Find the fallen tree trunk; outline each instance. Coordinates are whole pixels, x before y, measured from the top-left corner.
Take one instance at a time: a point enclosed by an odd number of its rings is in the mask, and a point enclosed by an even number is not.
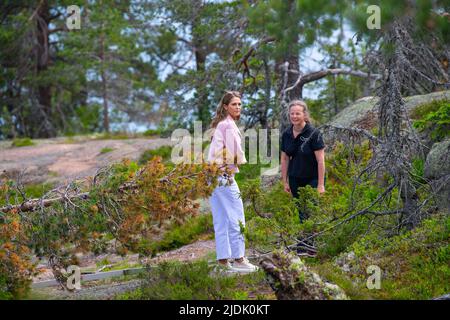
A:
[[[28,212],[36,210],[36,209],[48,207],[55,203],[62,201],[70,201],[76,199],[85,200],[89,198],[91,192],[81,192],[83,193],[66,194],[48,199],[40,198],[30,199],[20,204],[14,205],[6,205],[0,208],[0,213],[19,212]],[[117,188],[117,192],[122,193],[132,190],[136,190],[138,186],[137,180],[145,171],[147,167],[143,167],[136,172],[134,179],[124,183]],[[190,179],[194,178],[200,174],[200,172],[183,175],[179,176],[175,176],[175,169],[157,180],[167,183],[171,183],[171,179]],[[94,186],[96,181],[101,173],[109,167],[99,169],[99,170],[94,177]],[[225,168],[226,165],[220,165],[219,169]]]
[[[38,208],[51,206],[54,203],[67,199],[67,200],[80,199],[87,199],[89,196],[89,192],[84,192],[86,193],[82,193],[70,196],[62,196],[49,199],[31,199],[18,205],[8,205],[0,208],[0,212],[6,213],[15,211],[22,212],[26,212],[33,211]]]

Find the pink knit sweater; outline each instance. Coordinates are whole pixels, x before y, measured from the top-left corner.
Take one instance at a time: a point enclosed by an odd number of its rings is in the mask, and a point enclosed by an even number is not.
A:
[[[237,164],[243,164],[247,162],[244,152],[241,145],[241,134],[232,117],[229,115],[225,119],[219,122],[214,132],[213,138],[210,147],[207,160],[210,163],[214,162],[220,165],[225,163],[232,169],[233,173],[239,172],[238,166],[234,165],[235,159]],[[226,156],[223,159],[223,148],[226,152]]]

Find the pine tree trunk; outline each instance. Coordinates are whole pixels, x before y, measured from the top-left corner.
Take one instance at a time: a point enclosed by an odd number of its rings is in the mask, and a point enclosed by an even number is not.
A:
[[[50,14],[48,1],[42,1],[38,9],[37,16],[37,44],[36,48],[37,54],[37,77],[41,73],[47,71],[50,62],[49,43],[49,32]],[[56,132],[51,121],[52,105],[52,89],[50,85],[44,84],[46,85],[38,85],[37,92],[37,98],[39,105],[38,107],[39,111],[37,118],[40,122],[40,129],[34,134],[38,137],[47,138],[56,136]]]
[[[192,24],[192,29],[193,43],[195,52],[196,70],[200,75],[205,75],[206,71],[206,60],[207,54],[204,42],[203,35],[197,33],[196,29],[201,23],[199,14],[197,14],[195,19],[193,19]],[[203,130],[209,125],[210,118],[209,109],[208,99],[208,95],[206,87],[206,83],[202,80],[197,80],[196,89],[197,118],[197,120],[202,121]],[[195,1],[193,5],[201,11],[203,5],[201,1]]]
[[[104,34],[102,31],[100,38],[100,50],[99,57],[101,61],[101,78],[102,88],[103,110],[103,129],[106,133],[110,133],[109,112],[108,100],[107,85],[107,79],[105,69],[106,68],[105,64],[105,43]]]
[[[287,108],[289,101],[302,98],[302,92],[303,86],[299,85],[284,94],[283,90],[292,86],[295,84],[300,74],[299,61],[299,52],[294,48],[298,41],[298,33],[296,35],[283,58],[283,59],[276,64],[277,82],[278,82],[277,89],[277,93],[278,99],[281,103],[280,133],[290,126]],[[290,11],[293,11],[295,7],[295,1],[289,0],[289,5]]]

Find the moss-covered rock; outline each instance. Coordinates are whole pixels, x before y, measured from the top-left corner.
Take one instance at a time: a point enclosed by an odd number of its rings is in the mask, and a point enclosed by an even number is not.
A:
[[[375,107],[379,99],[380,98],[370,96],[359,99],[352,104],[341,111],[331,120],[329,124],[338,126],[349,127],[357,127],[369,130],[377,126],[378,117],[376,108]],[[419,106],[435,101],[446,100],[450,100],[450,90],[449,90],[422,95],[417,95],[408,97],[404,97],[406,111],[410,114]]]
[[[280,251],[275,251],[270,258],[266,258],[261,261],[261,266],[269,277],[278,300],[347,300],[348,298],[342,289],[336,285],[322,280],[318,274],[310,270],[303,262],[300,258],[293,254]]]
[[[430,185],[435,192],[438,207],[445,212],[450,212],[450,201],[449,203],[450,195],[450,139],[445,140],[445,141],[433,144],[431,150],[427,156],[424,168],[424,178],[431,180]]]
[[[424,174],[425,178],[430,179],[435,179],[440,178],[446,175],[450,174],[450,138],[442,142],[433,144],[432,148],[427,156],[424,168]]]
[[[339,126],[348,127],[352,127],[358,124],[361,124],[357,127],[363,127],[366,129],[370,129],[375,125],[377,117],[374,108],[379,99],[378,97],[369,96],[357,100],[351,105],[347,107],[340,112],[331,120],[329,124]]]

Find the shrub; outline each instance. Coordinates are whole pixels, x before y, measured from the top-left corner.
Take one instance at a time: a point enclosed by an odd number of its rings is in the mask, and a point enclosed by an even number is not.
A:
[[[197,214],[199,205],[194,200],[209,196],[216,184],[216,178],[219,170],[217,166],[199,165],[181,165],[171,169],[164,166],[159,156],[149,161],[140,171],[137,164],[127,160],[103,169],[96,175],[94,183],[89,186],[72,183],[65,188],[66,194],[71,195],[85,192],[89,195],[55,202],[48,207],[37,206],[34,211],[18,214],[18,209],[7,208],[0,215],[0,261],[2,262],[0,274],[7,274],[8,279],[0,279],[0,283],[7,283],[7,291],[18,297],[21,293],[20,288],[27,287],[25,279],[32,270],[26,258],[31,250],[39,257],[50,257],[56,271],[63,272],[62,268],[77,263],[76,253],[80,251],[100,253],[106,249],[111,238],[117,239],[116,253],[125,255],[128,251],[149,253],[146,243],[156,240],[164,229],[168,221],[174,224],[181,225]],[[172,239],[186,241],[193,238],[208,225],[207,220],[199,220],[198,226]],[[11,197],[14,185],[10,182],[0,184],[0,196],[6,199],[19,201],[17,196]],[[46,196],[49,198],[56,197],[60,193],[56,190]],[[14,220],[6,220],[5,215],[13,215]],[[6,201],[13,205],[18,203]]]
[[[93,135],[93,139],[96,140],[110,140],[108,139],[117,140],[124,140],[129,139],[134,137],[134,135],[126,132],[118,131],[113,131],[115,132],[106,133],[106,132],[98,134]]]
[[[272,291],[266,282],[264,272],[260,271],[245,275],[234,274],[233,276],[222,276],[213,272],[213,267],[209,265],[205,259],[193,262],[186,263],[172,262],[164,262],[153,268],[148,268],[143,275],[143,281],[141,287],[134,291],[119,295],[116,299],[163,300],[187,300],[248,299],[274,299]]]
[[[23,191],[28,199],[39,198],[47,192],[54,188],[54,183],[44,183],[42,184],[28,184],[23,187]],[[3,184],[5,189],[6,187],[8,191],[8,198],[13,199],[18,203],[24,201],[23,195],[17,190],[15,182],[11,181],[0,181],[0,189]],[[0,194],[0,206],[4,206],[6,203],[6,196],[5,198],[6,193],[2,195]]]
[[[102,106],[99,104],[92,104],[88,105],[82,105],[75,108],[75,115],[71,119],[70,123],[71,127],[66,134],[69,136],[79,132],[82,133],[87,133],[98,132],[100,129],[100,123],[102,115]]]
[[[163,251],[166,251],[175,249],[193,242],[202,236],[207,234],[212,235],[213,232],[212,215],[206,214],[189,218],[186,222],[180,225],[174,224],[165,232],[162,239],[158,241],[153,241],[147,244],[149,250],[153,254]]]
[[[151,136],[159,136],[161,134],[162,130],[160,129],[149,129],[144,132],[143,131],[143,135],[148,137]]]
[[[182,264],[177,262],[163,262],[154,269],[149,269],[146,273],[142,287],[141,287],[139,299],[151,300],[155,299],[174,300],[193,300],[224,299],[231,296],[231,288],[236,287],[236,278],[232,277],[212,277],[211,274],[212,269],[204,259],[198,262]]]
[[[429,104],[424,105],[416,109],[412,116],[412,118],[418,119],[413,122],[413,126],[420,131],[424,131],[426,130],[430,131],[430,134],[433,141],[440,141],[444,139],[450,135],[450,101],[446,100],[441,101],[434,101]]]
[[[105,147],[100,150],[100,154],[104,154],[114,151],[112,150],[116,150],[114,148],[106,147]]]
[[[138,161],[139,164],[141,165],[146,163],[153,158],[157,156],[160,156],[164,162],[167,162],[171,157],[172,147],[170,146],[161,146],[160,148],[147,150],[142,153]]]
[[[13,147],[17,147],[32,146],[36,144],[29,138],[17,138],[13,140],[11,146]]]
[[[0,299],[16,299],[24,297],[27,293],[31,282],[31,277],[34,273],[34,267],[30,260],[30,251],[26,244],[27,238],[15,212],[0,215]]]
[[[372,155],[368,142],[350,148],[339,143],[327,156],[326,164],[327,168],[326,193],[319,196],[316,189],[308,186],[299,189],[299,200],[292,199],[291,195],[285,192],[281,183],[276,184],[270,191],[262,191],[258,179],[245,181],[241,185],[241,194],[246,206],[246,215],[247,219],[246,230],[247,239],[255,246],[260,246],[266,251],[282,245],[290,245],[297,241],[297,237],[304,237],[314,233],[324,231],[321,235],[316,237],[315,242],[320,257],[332,257],[342,252],[362,235],[369,227],[370,221],[369,217],[362,216],[341,224],[330,231],[325,231],[354,213],[367,207],[384,191],[383,185],[376,181],[374,177],[363,176],[360,182],[354,186],[354,179],[369,161]],[[398,203],[395,189],[390,202],[373,206],[372,210],[380,210],[385,206],[395,208]],[[310,217],[303,224],[299,223],[297,206]],[[392,217],[382,217],[378,219],[380,225],[392,223]]]

